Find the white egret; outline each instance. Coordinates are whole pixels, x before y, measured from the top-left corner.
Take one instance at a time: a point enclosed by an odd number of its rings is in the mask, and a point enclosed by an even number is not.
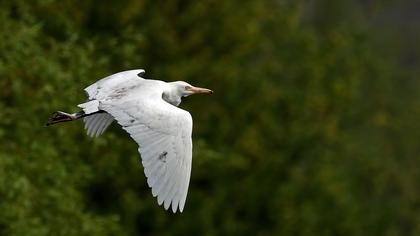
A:
[[[192,94],[203,93],[212,94],[212,90],[196,87],[182,81],[172,82],[167,83],[162,81],[146,79],[142,78],[145,71],[140,69],[117,73],[104,78],[85,88],[89,101],[78,105],[82,110],[77,113],[70,114],[60,111],[53,113],[52,117],[48,119],[47,125],[83,118],[88,135],[92,137],[98,136],[104,132],[114,119],[123,127],[138,144],[142,162],[149,187],[151,187],[153,196],[157,198],[158,204],[163,205],[166,210],[171,206],[174,213],[178,210],[182,213],[186,200],[191,172],[192,152],[192,118],[190,113],[177,107],[181,102],[181,98]]]

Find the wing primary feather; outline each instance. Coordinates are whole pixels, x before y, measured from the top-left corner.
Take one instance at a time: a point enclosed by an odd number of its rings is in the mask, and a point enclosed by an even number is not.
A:
[[[94,118],[95,117],[88,117],[84,118],[86,122],[85,124],[85,128],[88,135],[89,137],[90,135],[90,129],[92,122]]]
[[[94,137],[98,137],[99,136],[99,132],[98,132],[100,128],[103,124],[104,120],[105,122],[106,117],[102,114],[98,114],[99,118],[94,130]]]
[[[184,183],[183,184],[184,178],[184,173],[181,171],[179,174],[178,179],[178,183],[175,190],[173,201],[175,201],[178,206],[180,205],[180,203],[182,192],[182,187]],[[181,169],[182,171],[182,168]]]
[[[175,166],[174,165],[176,161],[177,160],[171,160],[169,164],[168,164],[170,167],[166,174],[165,183],[163,183],[164,187],[162,194],[162,198],[165,203],[165,208],[168,209],[171,202],[171,198],[169,195],[173,187],[175,180],[173,177],[176,170]]]
[[[151,176],[150,183],[151,183],[150,187],[152,187],[152,190],[153,196],[157,196],[159,192],[157,186],[159,183],[159,181],[162,181],[162,177],[163,177],[166,170],[165,169],[165,165],[163,163],[156,165],[151,171],[151,173],[154,173]]]
[[[167,198],[167,199],[171,201],[172,205],[172,211],[175,213],[177,209],[179,201],[179,196],[178,198],[177,194],[179,190],[179,183],[181,182],[180,177],[182,174],[180,172],[182,169],[178,161],[177,163],[177,167],[173,177],[172,178],[174,182],[174,183]]]
[[[105,117],[103,123],[102,121],[102,125],[98,130],[98,135],[101,135],[107,128],[111,124],[113,120],[112,116],[111,116],[107,113],[103,114],[104,116]]]
[[[162,164],[165,166],[165,170],[162,177],[162,180],[156,183],[156,187],[159,194],[160,195],[163,197],[164,193],[165,192],[163,192],[166,187],[169,180],[170,168],[168,169],[168,165],[170,165],[170,163],[168,163],[168,160]]]
[[[155,165],[151,166],[150,168],[151,178],[150,176],[151,186],[149,187],[156,187],[155,184],[157,180],[159,180],[161,173],[162,172],[160,172],[163,166],[163,163],[157,161]]]
[[[172,163],[173,166],[171,166],[171,171],[169,174],[170,185],[168,186],[168,190],[165,196],[165,205],[166,203],[169,207],[172,201],[172,205],[174,205],[176,185],[177,185],[179,181],[178,176],[179,178],[179,161],[177,161],[174,159]]]
[[[167,167],[166,164],[162,164],[161,167],[160,173],[156,176],[155,182],[153,184],[152,193],[155,192],[156,196],[160,195],[161,194],[162,182],[164,182],[164,179],[167,171]]]
[[[171,197],[170,196],[172,207],[172,211],[175,213],[177,210],[179,202],[179,198],[178,195],[180,182],[182,181],[180,177],[182,176],[182,173],[180,173],[181,168],[178,167],[177,171],[176,172],[174,184],[172,188],[170,193]]]
[[[90,117],[85,117],[84,120],[84,124],[85,122],[84,127],[86,130],[87,130],[91,121]]]
[[[94,115],[93,114],[92,120],[89,126],[87,131],[88,135],[88,136],[93,137],[93,131],[96,124],[99,118],[98,116]]]
[[[101,130],[102,130],[104,125],[106,124],[107,120],[106,114],[101,114],[102,118],[100,121],[100,123],[99,123],[95,133],[95,137],[97,137],[101,134]]]
[[[95,137],[96,133],[96,131],[102,120],[102,116],[100,115],[95,115],[95,122],[96,123],[92,124],[92,131],[91,133],[92,137]]]
[[[180,200],[180,204],[179,207],[181,212],[182,212],[185,204],[188,191],[188,187],[189,183],[191,169],[187,167],[184,180],[183,185],[181,189],[181,193],[182,195]]]

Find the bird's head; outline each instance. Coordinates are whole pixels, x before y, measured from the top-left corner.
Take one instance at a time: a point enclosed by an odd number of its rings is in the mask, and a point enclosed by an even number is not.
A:
[[[207,94],[212,94],[213,92],[212,90],[205,88],[196,87],[191,85],[186,82],[182,81],[175,81],[177,82],[172,82],[171,85],[173,85],[177,93],[182,97],[186,97],[193,94],[200,94],[198,93]]]

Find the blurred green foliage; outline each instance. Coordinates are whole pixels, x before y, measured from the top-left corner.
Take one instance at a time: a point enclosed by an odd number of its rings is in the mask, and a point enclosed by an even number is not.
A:
[[[399,36],[398,25],[387,24],[387,10],[398,6],[386,1],[379,3],[360,3],[349,1],[190,1],[172,0],[164,1],[130,0],[105,2],[97,0],[79,1],[42,1],[0,1],[0,235],[420,235],[420,195],[419,180],[420,127],[418,121],[420,110],[418,71],[419,45],[407,46]],[[196,85],[213,89],[215,96],[201,96],[185,99],[181,107],[190,111],[194,118],[194,151],[192,176],[186,207],[183,214],[173,214],[158,206],[147,186],[135,143],[116,124],[98,139],[91,139],[86,136],[81,121],[48,128],[43,126],[50,113],[56,110],[77,111],[75,105],[84,101],[83,88],[97,80],[112,73],[133,68],[145,68],[147,77],[169,81],[184,80]],[[418,38],[418,30],[411,35]]]

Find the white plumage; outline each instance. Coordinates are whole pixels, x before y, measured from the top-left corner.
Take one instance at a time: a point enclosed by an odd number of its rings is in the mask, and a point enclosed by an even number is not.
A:
[[[212,93],[211,90],[195,87],[181,81],[166,83],[162,81],[143,79],[144,71],[140,69],[122,72],[109,76],[96,82],[85,89],[88,96],[88,101],[78,105],[84,112],[83,116],[71,115],[67,114],[67,119],[74,120],[84,116],[85,127],[89,136],[94,137],[98,136],[104,132],[114,119],[123,127],[138,144],[142,162],[148,185],[151,187],[153,196],[157,198],[158,203],[168,210],[171,205],[173,213],[179,209],[182,213],[186,200],[191,172],[192,154],[192,142],[191,138],[192,128],[192,118],[190,113],[177,107],[181,101],[182,97],[197,93]]]
[[[102,134],[109,126],[113,121],[114,119],[112,116],[107,113],[98,113],[84,118],[85,126],[86,131],[87,129],[87,134],[91,137],[96,137]]]

